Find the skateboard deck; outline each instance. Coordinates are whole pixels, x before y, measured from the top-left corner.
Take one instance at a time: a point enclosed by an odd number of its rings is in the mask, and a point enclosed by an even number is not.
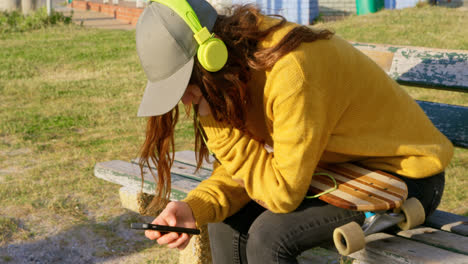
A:
[[[379,171],[374,171],[366,169],[350,163],[342,163],[340,164],[334,164],[320,165],[315,172],[318,173],[326,173],[335,179],[337,185],[337,189],[331,192],[321,195],[318,198],[337,207],[358,211],[377,211],[388,210],[400,207],[407,198],[408,192],[405,182],[395,176]],[[335,184],[331,178],[325,175],[320,174],[313,176],[311,184],[309,188],[309,194],[318,194],[334,188]]]

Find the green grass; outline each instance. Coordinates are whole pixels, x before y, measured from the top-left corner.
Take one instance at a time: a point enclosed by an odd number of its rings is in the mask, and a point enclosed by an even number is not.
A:
[[[59,24],[71,24],[71,17],[64,16],[62,13],[52,11],[50,16],[48,15],[45,7],[39,9],[35,12],[30,15],[24,15],[19,12],[21,11],[5,12],[6,11],[0,12],[0,33],[21,32],[52,26]]]
[[[22,227],[21,224],[18,219],[16,219],[12,217],[8,217],[0,216],[0,242],[2,241],[6,241],[14,239],[28,239],[32,234],[33,233],[29,232]]]
[[[136,157],[144,137],[145,119],[135,117],[146,82],[136,54],[134,31],[109,31],[61,24],[53,27],[44,27],[31,31],[3,33],[0,37],[0,153],[0,246],[14,241],[40,239],[50,234],[54,230],[64,230],[81,225],[90,226],[93,231],[109,239],[109,247],[120,251],[125,243],[101,223],[127,220],[118,218],[127,211],[120,208],[118,193],[119,187],[96,178],[93,174],[93,167],[98,162],[118,159],[129,160]],[[466,36],[468,19],[465,13],[452,9],[425,7],[402,10],[385,11],[362,17],[351,17],[343,21],[320,25],[334,28],[338,34],[349,40],[393,44],[423,46],[456,49],[468,49]],[[447,187],[441,206],[445,210],[462,214],[468,214],[467,188],[468,162],[468,151],[457,148],[453,162],[447,170]],[[419,88],[405,88],[416,98],[468,105],[466,94],[433,91]],[[192,149],[193,128],[190,119],[183,116],[176,132],[176,150]],[[118,253],[104,249],[96,249],[96,255],[107,256]],[[146,251],[139,246],[134,246],[135,250]],[[173,259],[162,255],[160,259]]]
[[[446,49],[451,49],[468,50],[468,27],[465,26],[468,19],[468,12],[462,10],[450,8],[436,7],[426,5],[422,5],[418,8],[409,8],[394,10],[383,10],[373,14],[359,16],[355,15],[341,21],[322,24],[317,25],[332,28],[342,37],[350,41],[399,45],[419,46]]]

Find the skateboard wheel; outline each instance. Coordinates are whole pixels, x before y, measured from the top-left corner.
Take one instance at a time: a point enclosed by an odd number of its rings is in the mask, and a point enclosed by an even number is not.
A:
[[[365,238],[364,233],[359,225],[355,222],[351,222],[347,224],[342,226],[335,229],[333,234],[333,238],[335,246],[340,254],[345,256],[355,252],[364,248],[365,244]]]
[[[405,201],[401,207],[400,208],[401,212],[405,215],[405,220],[399,223],[398,225],[401,230],[405,231],[420,225],[424,223],[425,219],[425,212],[424,208],[418,199],[417,199],[413,197]]]

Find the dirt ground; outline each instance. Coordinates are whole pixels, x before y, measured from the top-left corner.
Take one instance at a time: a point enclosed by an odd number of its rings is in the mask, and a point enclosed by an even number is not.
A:
[[[94,223],[84,224],[74,226],[67,230],[60,231],[54,234],[53,228],[49,233],[27,241],[20,239],[16,241],[11,241],[7,244],[0,247],[0,263],[29,264],[73,263],[75,264],[96,263],[111,264],[124,263],[128,264],[145,263],[149,264],[158,263],[166,263],[168,264],[177,263],[178,252],[160,247],[156,243],[145,238],[142,231],[137,231],[129,229],[128,219],[135,219],[135,214],[130,212],[105,223],[98,224]],[[136,216],[142,219],[145,217]]]

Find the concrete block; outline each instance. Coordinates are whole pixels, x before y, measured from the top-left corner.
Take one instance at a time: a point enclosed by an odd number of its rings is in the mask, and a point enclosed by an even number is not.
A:
[[[179,264],[211,264],[212,262],[210,244],[208,234],[208,229],[207,225],[200,227],[201,234],[196,236],[193,236],[190,242],[185,249],[180,252],[179,259]]]
[[[122,207],[138,213],[139,212],[139,208],[137,200],[137,191],[131,188],[125,187],[121,187],[119,190],[119,194]]]

